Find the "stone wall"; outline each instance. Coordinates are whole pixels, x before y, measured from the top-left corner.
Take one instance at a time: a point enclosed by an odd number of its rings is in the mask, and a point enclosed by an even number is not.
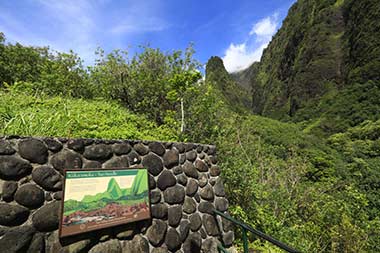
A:
[[[185,143],[81,139],[49,138],[30,138],[16,137],[0,137],[0,252],[138,252],[217,252],[215,244],[222,242],[227,247],[231,245],[234,237],[231,225],[219,217],[215,218],[212,212],[214,208],[223,212],[227,211],[228,204],[225,194],[218,165],[215,146]],[[62,196],[63,168],[101,168],[124,167],[143,167],[148,168],[152,219],[100,230],[61,239],[58,238],[59,215]]]

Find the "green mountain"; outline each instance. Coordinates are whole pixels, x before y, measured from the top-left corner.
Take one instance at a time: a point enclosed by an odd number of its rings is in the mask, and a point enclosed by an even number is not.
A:
[[[282,120],[303,121],[314,121],[314,128],[319,131],[331,133],[339,132],[369,119],[375,120],[379,116],[380,106],[380,100],[376,99],[380,93],[380,86],[378,82],[380,78],[380,10],[380,2],[376,0],[299,0],[290,9],[281,27],[268,46],[264,51],[260,62],[254,64],[247,69],[230,76],[245,90],[251,90],[251,109],[254,113]],[[362,104],[366,100],[371,100],[366,104]],[[345,122],[340,122],[343,117]],[[231,93],[227,91],[226,96]]]
[[[106,191],[101,193],[97,193],[96,195],[85,195],[81,202],[87,202],[85,203],[94,202],[104,199],[113,200],[117,200],[126,195],[129,191],[129,189],[121,189],[120,187],[114,178],[111,178],[109,182],[108,181],[108,186]]]
[[[209,60],[206,66],[206,81],[214,86],[216,92],[218,92],[218,96],[222,97],[224,101],[228,104],[230,108],[234,109],[235,111],[242,112],[251,107],[251,95],[250,97],[251,88],[247,86],[242,90],[239,86],[226,70],[223,63],[222,59],[216,56],[212,56]]]
[[[261,60],[243,71],[228,74],[220,58],[211,57],[206,69],[206,81],[211,81],[217,97],[228,102],[218,106],[217,113],[223,112],[220,122],[221,136],[217,141],[218,150],[226,188],[231,206],[230,212],[255,227],[282,240],[304,252],[380,252],[380,108],[380,0],[298,0],[291,8],[281,27],[263,53]],[[254,115],[240,113],[233,106],[242,107],[239,90],[246,92],[250,102],[248,108]],[[273,251],[269,246],[256,241],[253,248],[266,252]]]
[[[123,196],[123,192],[120,188],[118,184],[114,178],[111,178],[108,184],[107,191],[107,192],[113,199],[117,199]]]
[[[148,185],[148,181],[147,174],[143,170],[139,170],[134,180],[131,188],[130,189],[131,194],[133,195],[137,195],[142,193],[146,191],[146,189],[149,189]]]

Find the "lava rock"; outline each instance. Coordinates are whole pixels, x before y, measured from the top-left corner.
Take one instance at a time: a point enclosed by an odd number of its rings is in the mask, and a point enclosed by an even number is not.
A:
[[[69,141],[68,139],[67,146],[68,148],[74,150],[78,152],[82,152],[84,149],[84,145],[85,147],[84,141],[81,139],[70,139]]]
[[[186,155],[184,154],[180,154],[179,157],[179,162],[180,164],[184,164],[186,161]]]
[[[8,141],[4,140],[0,140],[0,155],[11,155],[15,153],[16,151],[11,145]]]
[[[206,230],[207,234],[210,236],[215,236],[219,235],[218,225],[217,224],[216,220],[214,216],[208,214],[204,214],[202,219],[203,225]]]
[[[193,162],[195,160],[197,156],[197,152],[193,150],[186,153],[186,159],[189,161]]]
[[[165,152],[165,148],[161,143],[157,142],[151,142],[149,145],[149,149],[153,152],[160,156],[162,156]]]
[[[228,231],[232,231],[234,227],[234,224],[230,221],[226,219],[222,219],[222,223],[223,231],[228,232]]]
[[[87,240],[83,240],[77,241],[68,245],[64,247],[60,250],[60,253],[74,253],[87,252],[89,247],[91,243],[91,240],[89,239],[85,239]],[[58,241],[57,244],[60,244]]]
[[[161,158],[156,155],[152,153],[149,154],[143,158],[142,162],[143,166],[147,168],[150,173],[154,176],[157,176],[163,169],[163,164]]]
[[[58,153],[52,156],[51,161],[51,163],[55,169],[59,171],[63,174],[63,170],[66,169],[82,168],[82,159],[80,155],[72,151],[64,149]]]
[[[186,213],[190,214],[195,212],[196,208],[196,203],[192,198],[188,197],[186,197],[183,205],[183,211]]]
[[[183,203],[185,196],[185,192],[184,188],[178,185],[176,185],[166,189],[164,192],[164,201],[170,204],[179,204]]]
[[[61,200],[63,197],[63,192],[61,191],[57,191],[59,192],[55,192],[53,195],[53,198],[57,200]]]
[[[212,201],[214,198],[214,194],[213,189],[210,185],[206,185],[205,187],[200,190],[200,194],[201,198],[207,200]]]
[[[44,234],[40,233],[35,233],[30,243],[30,245],[28,249],[27,253],[41,252],[45,252],[45,243]]]
[[[176,184],[176,179],[172,173],[168,170],[164,170],[160,175],[158,178],[157,183],[157,187],[162,191],[169,187],[170,187]]]
[[[197,179],[198,177],[198,172],[192,163],[187,161],[183,166],[183,170],[186,175],[193,178]]]
[[[202,251],[205,252],[210,252],[215,253],[219,252],[217,247],[218,243],[217,239],[215,238],[207,238],[202,244]]]
[[[20,225],[25,222],[28,218],[29,214],[29,210],[27,208],[17,205],[12,204],[0,203],[0,225],[11,226],[15,226]]]
[[[156,182],[153,176],[149,175],[148,178],[149,189],[153,189],[156,188]]]
[[[202,221],[200,215],[197,213],[193,214],[192,214],[189,219],[190,223],[190,227],[191,231],[196,231],[201,227],[202,223]]]
[[[86,161],[83,166],[85,168],[100,168],[102,167],[102,163],[101,163],[97,161]]]
[[[167,226],[165,222],[163,221],[154,219],[151,226],[148,229],[146,235],[148,239],[153,246],[158,246],[164,239],[166,234],[167,228]]]
[[[113,152],[117,155],[123,155],[128,154],[131,150],[132,149],[131,146],[127,143],[115,143],[117,144],[113,144],[112,147]]]
[[[32,178],[34,182],[35,182],[46,190],[51,191],[61,190],[62,188],[62,177],[53,167],[45,165],[35,168],[32,172]]]
[[[45,205],[39,209],[35,212],[32,218],[33,226],[39,231],[43,232],[47,232],[52,231],[57,229],[59,224],[59,217],[60,201],[55,201]]]
[[[17,182],[13,181],[5,181],[2,187],[2,197],[4,201],[8,202],[12,201],[14,197],[14,193],[15,193],[18,187],[18,186]]]
[[[153,248],[152,252],[150,253],[168,253],[168,249],[165,247],[160,247],[158,248]]]
[[[105,160],[111,157],[112,155],[112,150],[111,146],[104,144],[97,144],[95,145],[87,146],[85,149],[84,154],[83,154],[86,159],[93,160]]]
[[[208,151],[207,149],[207,154],[210,155],[214,155],[216,152],[216,146],[212,145],[210,145]]]
[[[182,143],[174,143],[174,145],[173,145],[179,152],[180,153],[186,152],[185,151],[185,145]]]
[[[117,156],[112,158],[103,164],[103,168],[119,168],[128,167],[129,165],[129,160],[127,156]]]
[[[166,204],[162,203],[159,203],[151,206],[151,211],[152,217],[160,219],[166,218],[168,214],[168,208]]]
[[[198,206],[198,210],[203,213],[206,213],[212,215],[214,214],[213,210],[215,209],[214,205],[210,202],[206,201],[202,201]]]
[[[124,243],[122,246],[122,253],[148,253],[149,251],[149,244],[147,240],[143,237],[141,235],[137,234],[138,235],[135,235],[131,241],[124,241]]]
[[[139,143],[133,146],[133,147],[137,152],[138,153],[141,155],[146,155],[149,151],[149,149],[141,143]]]
[[[164,161],[164,163],[165,167],[169,169],[179,164],[179,154],[177,150],[173,149],[166,152],[163,157]]]
[[[19,227],[11,228],[0,240],[0,252],[25,252],[29,245],[32,239],[35,232],[35,230],[30,226],[23,226]]]
[[[173,144],[173,142],[164,142],[163,145],[164,145],[166,149],[171,149]]]
[[[197,193],[195,194],[194,195],[194,199],[199,203],[201,201],[200,197],[198,193]]]
[[[179,230],[180,234],[180,238],[182,242],[185,241],[186,237],[187,237],[190,229],[190,225],[189,221],[185,220],[182,220],[180,223]]]
[[[53,138],[45,138],[44,141],[48,149],[49,150],[53,152],[57,152],[60,151],[63,147],[62,143],[57,140],[56,140]]]
[[[228,232],[224,234],[223,233],[222,241],[223,239],[223,244],[227,247],[233,246],[232,245],[232,244],[234,240],[234,232],[232,231],[230,231]]]
[[[214,186],[214,191],[216,196],[224,197],[225,196],[225,192],[222,179],[220,178],[218,178],[215,185]]]
[[[193,179],[189,179],[187,184],[186,191],[186,195],[191,196],[192,196],[196,193],[198,189],[198,185],[197,181]]]
[[[196,147],[195,144],[191,143],[186,143],[185,146],[185,150],[186,152],[192,150]]]
[[[30,173],[32,169],[32,168],[31,164],[27,161],[26,160],[11,156],[0,156],[0,178],[2,178],[6,180],[19,179],[24,176]]]
[[[150,191],[150,200],[152,204],[156,204],[156,203],[160,202],[161,198],[161,193],[158,191]]]
[[[185,174],[181,174],[177,176],[177,182],[184,186],[186,186],[188,180],[187,176],[183,175]]]
[[[16,202],[22,205],[33,209],[38,207],[42,205],[43,204],[45,199],[44,192],[44,191],[40,189],[40,188],[33,184],[23,184],[16,192],[14,198]]]
[[[197,171],[203,172],[207,172],[208,170],[208,166],[201,160],[196,160],[195,165],[195,167],[199,170]]]
[[[46,146],[42,141],[35,139],[27,139],[19,142],[18,147],[20,156],[28,160],[33,163],[36,163],[43,164],[47,162],[48,156],[48,150]]]
[[[215,201],[215,203],[216,209],[222,212],[227,211],[228,207],[228,201],[224,198],[217,198]]]
[[[130,224],[123,225],[112,229],[115,234],[116,234],[116,238],[120,239],[124,239],[131,238],[135,233],[136,225],[135,227],[133,223],[128,223]]]
[[[127,156],[130,164],[131,164],[131,165],[140,163],[141,161],[140,155],[136,152],[135,151],[131,151]]]
[[[217,164],[217,156],[213,155],[215,156],[209,156],[209,158],[212,164]]]
[[[181,245],[180,235],[178,233],[174,228],[169,228],[165,238],[165,243],[170,251],[175,251],[179,249]]]
[[[170,226],[174,227],[178,226],[179,223],[182,217],[182,206],[180,205],[175,205],[177,206],[173,206],[169,207],[168,212],[168,222]]]
[[[120,253],[122,252],[122,248],[120,242],[116,239],[111,239],[111,240],[101,243],[97,244],[92,248],[89,251],[89,253],[102,253],[107,252]]]
[[[204,173],[200,174],[200,175],[198,179],[198,182],[200,187],[204,187],[208,182],[208,179],[206,174]]]
[[[182,167],[183,166],[174,166],[176,167],[172,168],[173,173],[176,175],[178,175],[182,173],[183,172]]]
[[[186,253],[200,253],[201,251],[202,239],[200,234],[198,233],[191,233],[186,240],[183,245],[183,251]]]

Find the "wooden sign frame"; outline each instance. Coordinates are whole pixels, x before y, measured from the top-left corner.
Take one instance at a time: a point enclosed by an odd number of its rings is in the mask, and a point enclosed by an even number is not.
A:
[[[148,173],[147,169],[143,168],[113,168],[111,169],[68,169],[64,170],[63,198],[62,200],[59,230],[59,236],[64,237],[128,223],[151,218]]]

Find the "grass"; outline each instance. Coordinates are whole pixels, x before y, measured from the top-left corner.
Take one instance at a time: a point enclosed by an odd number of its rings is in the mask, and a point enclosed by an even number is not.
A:
[[[173,130],[166,126],[158,126],[142,116],[138,116],[130,112],[115,102],[110,102],[102,100],[90,100],[55,97],[49,97],[41,94],[35,95],[23,94],[25,93],[0,91],[0,135],[44,136],[54,136],[113,139],[137,139],[152,140],[173,141],[177,139],[177,134]]]

